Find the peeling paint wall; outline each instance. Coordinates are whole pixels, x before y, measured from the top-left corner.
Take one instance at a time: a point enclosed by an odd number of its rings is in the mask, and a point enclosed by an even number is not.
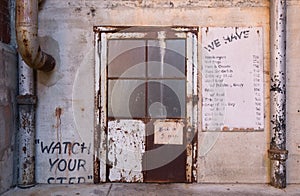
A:
[[[16,125],[16,105],[15,98],[17,91],[17,68],[16,51],[11,47],[7,45],[0,43],[0,175],[0,193],[8,189],[13,185],[14,175],[14,156],[16,155],[14,146]]]
[[[54,56],[57,61],[57,66],[52,73],[38,73],[37,80],[38,84],[37,133],[36,147],[37,151],[37,183],[72,183],[93,182],[93,158],[95,121],[94,77],[95,55],[93,26],[182,26],[213,27],[261,27],[263,31],[264,97],[265,110],[264,117],[264,131],[256,132],[203,132],[199,130],[198,155],[198,182],[233,183],[269,183],[269,160],[267,154],[270,140],[269,91],[269,57],[269,1],[237,0],[215,1],[208,0],[188,1],[161,1],[157,0],[147,1],[129,0],[125,1],[117,0],[112,1],[80,0],[67,1],[55,0],[46,0],[41,4],[39,19],[39,33],[43,50]],[[299,46],[299,25],[291,25],[297,24],[298,18],[297,11],[300,5],[298,1],[290,0],[288,10],[288,102],[288,148],[290,152],[290,157],[288,161],[288,183],[299,182],[297,174],[299,169],[300,143],[297,120],[299,116],[298,93],[298,84],[299,72],[297,55]],[[201,65],[201,37],[199,32],[198,41],[199,51],[197,64]],[[199,115],[199,127],[201,127],[201,116]],[[199,84],[199,92],[201,92],[201,84]]]

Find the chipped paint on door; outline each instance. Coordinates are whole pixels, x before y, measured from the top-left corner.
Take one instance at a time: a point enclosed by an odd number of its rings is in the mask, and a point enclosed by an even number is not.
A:
[[[108,157],[108,180],[118,182],[143,182],[142,164],[142,158],[145,151],[145,125],[142,121],[138,120],[114,120],[108,122]]]

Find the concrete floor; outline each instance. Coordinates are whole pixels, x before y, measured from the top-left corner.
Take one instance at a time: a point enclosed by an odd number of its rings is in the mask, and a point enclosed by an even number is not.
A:
[[[131,183],[107,183],[98,185],[91,184],[69,185],[44,185],[40,184],[30,188],[22,189],[17,187],[3,194],[3,196],[70,196],[68,195],[96,196],[136,196],[145,195],[154,196],[159,195],[166,196],[170,195],[175,196],[191,195],[212,196],[231,196],[235,195],[250,196],[254,195],[257,196],[280,196],[287,195],[300,196],[300,184],[296,185],[288,185],[287,189],[280,190],[265,184],[226,184],[222,185],[216,184],[157,184]]]

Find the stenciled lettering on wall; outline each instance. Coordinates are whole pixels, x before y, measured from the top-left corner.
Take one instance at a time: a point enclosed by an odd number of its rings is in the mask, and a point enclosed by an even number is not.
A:
[[[264,95],[263,90],[264,86],[263,77],[263,50],[262,37],[263,35],[261,27],[214,27],[210,28],[202,28],[202,94],[203,98],[202,105],[202,122],[204,131],[246,131],[263,130],[264,126]]]
[[[55,174],[55,175],[48,177],[47,182],[50,184],[55,183],[59,183],[61,184],[66,183],[70,184],[81,183],[85,183],[87,179],[92,179],[94,175],[81,176],[75,175],[77,176],[71,176],[72,172],[81,173],[86,173],[86,167],[87,161],[79,155],[89,155],[91,152],[91,144],[87,144],[84,142],[72,142],[68,141],[58,142],[51,141],[47,142],[37,139],[35,142],[38,151],[43,154],[56,155],[54,159],[52,155],[48,157],[52,157],[47,159],[49,172]]]

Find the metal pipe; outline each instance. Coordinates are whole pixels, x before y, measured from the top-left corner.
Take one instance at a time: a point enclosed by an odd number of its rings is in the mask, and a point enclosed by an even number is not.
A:
[[[38,0],[16,0],[16,35],[18,47],[18,51],[27,65],[34,69],[42,70],[43,71],[48,72],[53,70],[55,66],[55,59],[50,55],[42,51],[40,45],[38,38]]]
[[[270,124],[271,130],[271,139],[269,153],[269,157],[271,161],[271,185],[277,188],[286,188],[286,161],[288,157],[288,152],[286,149],[286,0],[272,0],[270,8],[271,17],[270,15],[271,29],[271,84],[270,88],[271,104],[271,120]]]
[[[16,37],[19,53],[21,57],[19,57],[19,95],[17,96],[17,100],[19,107],[19,127],[18,136],[19,141],[18,180],[18,187],[30,187],[35,185],[35,143],[34,145],[35,137],[35,113],[37,98],[35,95],[34,76],[34,69],[48,72],[53,70],[55,66],[55,59],[50,55],[42,51],[40,45],[38,37],[38,5],[42,0],[16,0]]]
[[[35,143],[34,145],[35,137],[35,108],[37,100],[35,95],[34,82],[34,70],[28,67],[19,55],[19,94],[17,97],[17,101],[19,108],[19,114],[18,137],[19,141],[18,146],[18,150],[19,154],[18,158],[18,186],[23,188],[30,187],[35,185]]]

